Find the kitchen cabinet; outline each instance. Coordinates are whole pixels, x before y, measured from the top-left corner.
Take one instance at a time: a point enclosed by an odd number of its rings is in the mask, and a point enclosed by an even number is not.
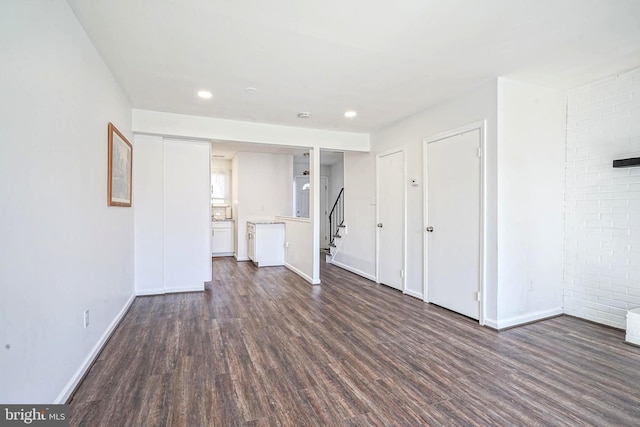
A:
[[[250,260],[258,267],[284,265],[285,235],[285,224],[281,222],[262,221],[264,222],[247,222],[247,254]]]
[[[234,252],[234,221],[213,221],[212,225],[211,248],[212,256],[232,256]]]

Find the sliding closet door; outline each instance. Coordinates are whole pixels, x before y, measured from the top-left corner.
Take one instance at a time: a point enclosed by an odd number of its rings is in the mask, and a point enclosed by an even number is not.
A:
[[[158,136],[136,135],[134,143],[133,184],[134,233],[135,261],[135,287],[137,295],[151,295],[164,293],[164,278],[163,255],[164,250],[163,217],[163,138]]]
[[[211,280],[210,197],[210,147],[209,143],[165,139],[163,143],[164,170],[163,175],[163,221],[164,249],[163,260],[165,292],[179,292],[204,290],[204,282]]]

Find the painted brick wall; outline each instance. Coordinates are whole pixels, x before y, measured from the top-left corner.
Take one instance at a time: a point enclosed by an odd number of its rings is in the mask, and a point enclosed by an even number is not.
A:
[[[565,187],[564,248],[564,309],[565,313],[620,328],[626,327],[626,309],[640,307],[640,167],[614,169],[611,164],[614,159],[640,156],[640,68],[627,73],[602,80],[571,91],[568,95]]]

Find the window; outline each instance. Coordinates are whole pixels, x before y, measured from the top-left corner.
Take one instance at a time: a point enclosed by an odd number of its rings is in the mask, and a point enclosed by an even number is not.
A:
[[[223,169],[213,169],[211,176],[211,201],[212,205],[221,205],[226,206],[230,205],[231,190],[230,187],[230,171]]]

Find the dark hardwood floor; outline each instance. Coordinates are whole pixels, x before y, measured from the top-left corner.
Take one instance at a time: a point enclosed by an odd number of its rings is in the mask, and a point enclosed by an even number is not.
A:
[[[511,426],[547,425],[640,426],[640,349],[623,343],[624,332],[565,316],[497,333],[466,318],[376,284],[329,265],[322,265],[322,285],[314,288],[283,267],[256,268],[249,263],[236,263],[230,257],[213,261],[214,277],[206,292],[138,298],[71,400],[72,426],[349,426],[488,425]]]

